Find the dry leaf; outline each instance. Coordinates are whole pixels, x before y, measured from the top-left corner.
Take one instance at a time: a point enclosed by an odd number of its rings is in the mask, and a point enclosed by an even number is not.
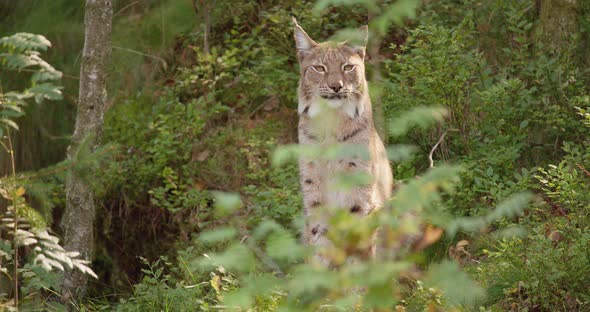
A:
[[[556,244],[563,240],[563,236],[562,235],[559,231],[555,230],[549,234],[549,239],[555,244]]]
[[[25,189],[23,187],[19,187],[16,191],[17,198],[18,197],[19,197],[25,194]]]
[[[264,103],[263,109],[266,111],[270,111],[278,107],[279,105],[279,101],[278,97],[274,96],[273,96]]]
[[[210,281],[211,286],[212,286],[218,295],[220,292],[221,281],[219,276],[218,275],[214,275],[212,279]]]
[[[449,249],[449,256],[453,259],[459,262],[461,262],[463,257],[467,259],[471,259],[471,254],[464,248],[470,244],[470,242],[466,240],[460,240],[455,246],[451,246]]]
[[[2,188],[0,188],[0,194],[3,198],[7,199],[11,199],[10,198],[6,189]]]
[[[209,157],[210,152],[207,150],[206,150],[199,153],[196,158],[197,161],[201,162],[205,160]]]
[[[460,240],[456,245],[457,248],[462,248],[470,244],[469,241],[465,240]]]
[[[420,241],[415,245],[414,250],[417,251],[423,250],[425,248],[433,244],[440,239],[444,231],[440,228],[435,227],[431,225],[428,225],[425,230],[423,235]]]

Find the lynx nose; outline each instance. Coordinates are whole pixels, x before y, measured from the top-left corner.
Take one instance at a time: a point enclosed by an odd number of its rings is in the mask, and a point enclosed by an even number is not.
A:
[[[337,93],[342,89],[342,85],[343,86],[341,81],[339,81],[337,82],[329,85],[329,87],[336,93]]]
[[[343,86],[336,85],[338,86],[331,86],[330,88],[336,93],[338,93],[342,87]]]

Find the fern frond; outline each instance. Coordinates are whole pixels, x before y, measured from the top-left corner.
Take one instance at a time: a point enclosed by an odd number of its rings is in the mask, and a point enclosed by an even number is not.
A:
[[[50,41],[41,35],[21,32],[22,33],[17,33],[11,36],[0,38],[0,46],[4,46],[10,50],[16,51],[39,50],[46,51],[51,45]]]

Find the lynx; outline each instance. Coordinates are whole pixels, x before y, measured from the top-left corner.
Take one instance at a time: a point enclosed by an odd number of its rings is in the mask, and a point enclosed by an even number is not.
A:
[[[298,133],[299,144],[306,146],[313,146],[320,149],[335,144],[345,144],[359,149],[359,155],[333,160],[320,160],[301,157],[299,161],[300,179],[304,203],[305,228],[303,234],[303,239],[307,244],[317,246],[320,251],[311,259],[325,265],[330,265],[330,261],[321,251],[321,247],[331,246],[326,234],[328,230],[328,218],[318,207],[338,207],[335,209],[345,209],[361,218],[382,206],[391,196],[393,181],[392,172],[383,143],[374,126],[372,108],[366,79],[364,62],[368,31],[366,25],[360,29],[364,40],[358,45],[347,42],[336,42],[330,41],[319,43],[310,38],[294,18],[294,33],[300,70],[300,78],[298,92],[298,112],[299,116]],[[331,185],[340,173],[366,173],[374,178],[371,183],[348,190],[337,189]],[[363,252],[363,256],[370,257],[375,255],[375,244],[370,248]],[[361,149],[367,150],[369,157],[361,157]]]

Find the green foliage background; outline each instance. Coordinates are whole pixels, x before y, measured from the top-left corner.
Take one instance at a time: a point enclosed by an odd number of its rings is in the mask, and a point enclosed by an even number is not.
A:
[[[99,199],[96,258],[92,267],[99,276],[82,308],[89,310],[170,311],[209,310],[236,304],[258,311],[282,309],[357,309],[428,311],[590,311],[590,171],[588,74],[586,69],[590,10],[582,5],[577,30],[569,39],[572,44],[555,48],[544,35],[536,1],[423,1],[413,18],[387,27],[377,19],[370,26],[381,37],[379,57],[369,61],[368,76],[374,83],[375,111],[383,120],[385,139],[392,152],[395,179],[400,183],[396,206],[419,212],[421,222],[446,232],[440,240],[420,251],[404,250],[403,257],[380,266],[358,268],[366,278],[356,279],[353,271],[325,271],[303,265],[306,250],[298,242],[301,206],[296,163],[272,166],[273,151],[279,146],[296,142],[296,92],[298,69],[293,46],[291,16],[295,16],[312,37],[322,41],[343,28],[358,27],[391,6],[395,16],[412,11],[412,1],[216,1],[211,10],[210,53],[203,50],[203,26],[190,1],[120,1],[115,1],[112,68],[110,74],[110,110],[105,121],[105,142],[113,151],[98,160],[101,167],[91,175]],[[0,3],[1,37],[20,31],[42,34],[54,44],[45,59],[63,73],[64,100],[26,108],[25,117],[17,120],[21,129],[15,138],[19,171],[31,173],[62,161],[73,124],[80,52],[83,35],[83,4],[77,1],[56,1]],[[31,182],[27,189],[32,206],[37,207],[57,232],[64,201],[62,169]],[[29,289],[31,306],[51,308],[47,292],[57,286],[54,274],[40,274],[42,287]],[[24,89],[29,77],[0,72],[3,90]],[[354,285],[366,285],[367,295],[359,306],[346,290]],[[428,228],[412,227],[401,221],[392,228],[393,233],[426,232]],[[445,138],[433,154],[435,170],[429,170],[429,152],[444,132]],[[431,121],[432,111],[442,107],[448,113],[443,119]],[[519,195],[524,190],[536,195],[530,203]],[[337,227],[347,231],[347,216],[342,216]],[[395,282],[380,280],[372,274],[395,277]],[[239,193],[239,197],[220,195],[211,191]],[[380,85],[372,80],[380,66]],[[388,216],[403,221],[401,211]],[[2,154],[2,170],[9,168]],[[288,279],[276,275],[277,267]]]

